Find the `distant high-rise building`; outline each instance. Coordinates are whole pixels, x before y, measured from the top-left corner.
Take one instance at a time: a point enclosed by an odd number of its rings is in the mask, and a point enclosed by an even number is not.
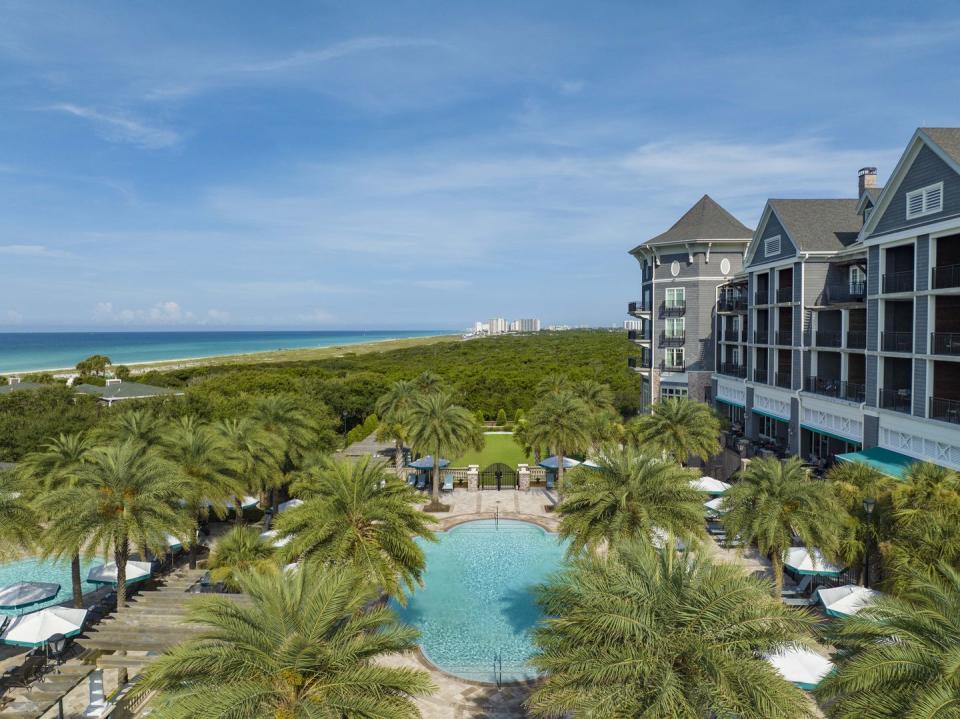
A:
[[[503,334],[509,331],[509,326],[507,322],[504,318],[493,318],[488,321],[489,328],[487,332],[491,335]]]
[[[514,331],[525,332],[540,332],[540,319],[520,319],[515,321],[518,329]]]

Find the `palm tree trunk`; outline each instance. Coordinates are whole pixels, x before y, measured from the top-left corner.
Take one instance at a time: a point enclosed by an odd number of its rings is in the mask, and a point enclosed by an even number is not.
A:
[[[196,569],[197,561],[197,552],[198,536],[199,530],[195,529],[189,549],[189,569]],[[200,519],[198,515],[197,520],[198,528]]]
[[[439,447],[437,452],[434,456],[433,460],[434,468],[433,466],[432,497],[432,503],[434,507],[439,507],[439,478],[440,474],[439,455]]]
[[[558,460],[557,475],[557,491],[558,495],[562,496],[563,490],[564,462],[564,458],[562,450],[557,450],[555,454]]]
[[[781,552],[776,551],[771,554],[771,564],[774,576],[774,597],[779,599],[782,594],[784,570],[783,561]]]
[[[395,442],[395,470],[398,478],[402,478],[403,474],[403,444],[402,440],[398,439]]]
[[[126,599],[126,567],[129,550],[129,539],[125,537],[115,545],[115,562],[117,566],[117,611],[118,615],[123,613]]]
[[[71,572],[73,599],[73,604],[75,608],[83,608],[83,594],[80,558],[79,553],[75,553],[71,560]]]

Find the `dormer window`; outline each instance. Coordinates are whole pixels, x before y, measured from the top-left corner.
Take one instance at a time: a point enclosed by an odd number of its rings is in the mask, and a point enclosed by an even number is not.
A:
[[[943,209],[943,183],[941,182],[906,193],[906,219],[911,219],[939,212]]]
[[[771,257],[779,254],[781,250],[781,238],[780,235],[778,235],[764,239],[764,257]]]

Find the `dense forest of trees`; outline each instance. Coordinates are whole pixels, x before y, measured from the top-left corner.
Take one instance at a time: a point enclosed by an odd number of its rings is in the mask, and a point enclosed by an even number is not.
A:
[[[596,330],[574,330],[563,332],[487,338],[358,355],[347,352],[339,358],[284,363],[219,365],[150,373],[135,378],[147,384],[183,388],[185,397],[149,400],[149,406],[172,417],[187,413],[209,420],[244,416],[257,396],[276,394],[293,396],[320,426],[326,427],[330,448],[338,442],[335,435],[362,423],[374,410],[375,401],[398,379],[412,379],[427,369],[440,376],[466,408],[493,421],[502,408],[509,418],[537,403],[536,386],[543,378],[561,373],[572,380],[592,379],[610,386],[615,407],[625,418],[635,414],[639,393],[638,377],[627,368],[627,357],[635,351],[623,332]],[[77,397],[59,384],[49,388],[0,396],[0,461],[15,461],[37,448],[51,435],[96,427],[105,415],[115,411]]]

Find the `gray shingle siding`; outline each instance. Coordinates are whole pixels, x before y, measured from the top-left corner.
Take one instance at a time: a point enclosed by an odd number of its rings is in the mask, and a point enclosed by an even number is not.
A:
[[[927,362],[916,358],[913,362],[913,370],[914,376],[912,396],[913,411],[913,415],[919,417],[924,417],[926,413],[926,376]]]
[[[794,262],[793,271],[793,294],[792,301],[801,303],[805,300],[802,295],[803,291],[803,276],[803,263],[799,262]]]
[[[748,438],[755,440],[758,438],[758,429],[756,426],[756,420],[753,412],[754,400],[754,388],[749,386],[746,389],[745,415],[744,413],[745,425],[745,433]]]
[[[871,246],[868,250],[867,285],[867,292],[868,296],[877,296],[880,292],[880,250],[879,246]]]
[[[929,234],[923,234],[918,236],[915,246],[915,287],[917,291],[927,291],[929,287],[930,245],[930,241]]]
[[[771,212],[767,221],[760,232],[755,252],[749,266],[753,266],[769,262],[793,257],[796,253],[796,249],[776,216]],[[769,257],[764,255],[765,240],[778,235],[781,237],[780,253]]]
[[[798,349],[792,351],[792,388],[795,390],[801,389],[802,385],[802,376],[801,351]]]
[[[877,396],[878,366],[879,358],[875,355],[867,355],[866,360],[866,405],[872,407],[877,407]]]
[[[870,236],[876,236],[933,223],[960,214],[960,177],[932,150],[927,145],[922,146],[910,167],[907,171]],[[943,209],[939,212],[910,220],[906,220],[906,194],[912,191],[941,181],[944,183],[943,192]]]
[[[863,448],[866,449],[878,446],[879,424],[879,417],[866,414],[863,419]]]
[[[876,299],[870,299],[867,303],[867,350],[872,351],[878,351],[878,338],[879,320],[878,315],[879,301]]]
[[[790,425],[792,430],[789,433],[789,452],[796,455],[800,453],[800,446],[801,432],[799,431],[800,425],[800,405],[798,397],[791,397]]]
[[[803,301],[806,306],[811,306],[819,304],[824,293],[830,269],[830,264],[823,262],[816,262],[810,261],[804,264],[803,271],[804,296]]]
[[[928,341],[928,300],[926,296],[917,296],[914,301],[914,312],[915,316],[914,325],[914,352],[918,354],[926,354]]]

